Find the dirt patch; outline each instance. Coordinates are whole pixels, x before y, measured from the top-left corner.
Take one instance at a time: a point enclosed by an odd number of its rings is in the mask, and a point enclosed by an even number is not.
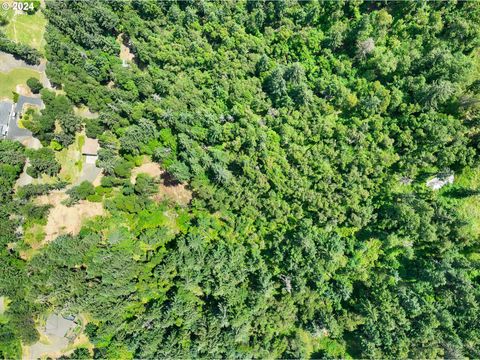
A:
[[[40,141],[37,138],[33,137],[34,136],[23,139],[21,142],[25,147],[38,150],[39,149],[43,146],[42,145]]]
[[[101,172],[100,172],[93,181],[92,183],[95,187],[100,186],[101,186],[101,181],[103,177],[103,173]]]
[[[168,200],[172,200],[180,205],[185,206],[189,204],[192,198],[192,193],[187,189],[185,184],[179,184],[175,186],[166,186],[163,184],[159,184],[159,193],[154,196],[154,200],[159,201]]]
[[[123,36],[125,35],[121,34],[116,39],[118,43],[119,43],[121,48],[120,53],[120,59],[124,61],[132,62],[134,60],[135,56],[131,51],[129,47],[127,45],[126,47],[126,42]]]
[[[147,174],[154,178],[158,178],[163,174],[163,170],[161,169],[159,164],[152,162],[148,162],[146,163],[145,163],[140,166],[133,169],[131,175],[131,181],[134,185],[135,184],[138,174],[143,173]]]
[[[53,191],[48,195],[44,195],[37,198],[35,203],[42,205],[49,204],[53,206],[50,210],[45,228],[45,238],[43,242],[44,244],[56,239],[56,237],[66,234],[78,234],[84,221],[89,218],[104,215],[105,211],[101,203],[94,203],[86,201],[82,201],[70,207],[61,204],[61,202],[69,197],[64,191]]]
[[[16,86],[16,92],[21,95],[30,97],[35,96],[31,91],[29,87],[27,85],[21,84]]]
[[[131,181],[134,185],[138,174],[143,173],[147,174],[160,181],[158,189],[158,193],[152,197],[156,201],[170,200],[180,205],[185,206],[189,204],[192,198],[192,192],[187,188],[187,184],[180,183],[171,177],[168,173],[161,169],[159,164],[152,162],[147,162],[138,167],[134,168],[131,175]]]

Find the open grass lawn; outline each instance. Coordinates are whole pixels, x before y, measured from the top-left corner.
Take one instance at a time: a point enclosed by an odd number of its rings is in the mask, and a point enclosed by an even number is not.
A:
[[[465,234],[476,237],[480,236],[480,168],[467,168],[461,173],[455,175],[455,181],[453,185],[447,186],[441,189],[439,195],[445,200],[451,202],[455,206],[461,217],[467,223],[463,228]]]
[[[61,171],[59,177],[63,180],[71,182],[75,182],[78,178],[81,173],[83,165],[83,158],[81,152],[81,150],[85,141],[85,137],[81,134],[77,134],[76,137],[75,142],[67,148],[65,148],[58,152],[56,152],[56,157],[57,161],[61,164]]]
[[[26,84],[26,81],[31,77],[40,78],[40,73],[34,70],[29,69],[25,68],[19,68],[11,71],[7,73],[0,73],[0,98],[6,97],[12,99],[13,97],[12,92],[14,92],[17,85],[22,84]]]
[[[45,43],[44,37],[45,27],[47,22],[43,14],[39,9],[34,15],[29,15],[25,13],[19,14],[15,14],[10,5],[10,9],[6,11],[2,10],[9,20],[9,24],[0,28],[7,36],[9,38],[13,40],[30,46],[43,52]],[[7,0],[8,3],[13,3],[13,0]]]

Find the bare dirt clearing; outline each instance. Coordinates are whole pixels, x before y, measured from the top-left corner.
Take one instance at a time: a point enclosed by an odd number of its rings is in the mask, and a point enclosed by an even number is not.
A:
[[[45,237],[43,241],[43,244],[50,242],[60,235],[69,234],[78,234],[84,221],[87,219],[97,216],[101,216],[105,214],[105,210],[101,203],[95,203],[86,201],[82,201],[70,207],[61,204],[62,201],[68,198],[64,191],[53,191],[48,195],[44,195],[37,198],[36,203],[43,205],[49,204],[53,206],[50,210],[45,228]]]
[[[175,181],[168,173],[161,169],[159,164],[152,162],[147,162],[133,169],[131,176],[131,181],[134,185],[138,174],[143,173],[147,174],[160,181],[158,188],[158,193],[153,198],[157,201],[170,200],[180,205],[184,206],[189,204],[192,198],[192,194],[190,190],[187,189],[187,185]]]
[[[123,33],[119,35],[116,40],[120,45],[121,48],[119,57],[120,57],[121,60],[126,61],[132,62],[134,60],[135,56],[131,51],[129,47],[125,45],[125,42],[123,36],[124,36]]]
[[[135,184],[138,174],[143,173],[147,174],[153,177],[154,178],[158,178],[162,175],[163,171],[160,167],[160,165],[156,163],[152,162],[146,162],[140,166],[133,169],[131,175],[131,181],[134,185]]]

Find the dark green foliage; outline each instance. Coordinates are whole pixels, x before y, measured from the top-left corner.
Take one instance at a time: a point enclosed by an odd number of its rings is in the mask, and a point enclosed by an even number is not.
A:
[[[98,163],[105,172],[100,192],[87,182],[68,190],[72,200],[103,197],[108,216],[88,224],[77,236],[61,236],[40,251],[27,265],[29,277],[24,281],[29,291],[12,295],[39,306],[30,313],[53,308],[91,315],[94,324],[86,327],[96,358],[377,358],[386,359],[460,357],[478,358],[480,347],[478,261],[478,238],[466,235],[454,206],[424,186],[425,177],[449,168],[457,173],[467,166],[478,166],[478,52],[480,32],[480,8],[473,2],[299,2],[295,1],[197,2],[136,1],[128,2],[47,1],[46,15],[51,23],[47,33],[48,75],[54,83],[65,85],[66,97],[41,90],[47,107],[37,119],[35,132],[44,141],[54,140],[57,122],[67,143],[79,128],[71,104],[83,104],[100,113],[99,118],[87,121],[87,134],[98,136],[101,146]],[[149,155],[165,169],[162,189],[175,199],[186,181],[194,196],[189,208],[157,202],[148,197],[158,189],[151,178],[139,174],[134,185],[130,183],[131,171],[142,155]],[[125,68],[119,59],[118,34],[136,57]],[[7,179],[15,179],[16,167],[9,163],[4,170]],[[397,180],[403,177],[413,178],[413,185],[402,187]]]
[[[25,160],[24,147],[18,142],[13,141],[9,140],[0,141],[0,164],[6,165],[10,165],[14,167],[17,173],[20,173],[23,167]]]
[[[8,16],[7,18],[7,14],[1,13],[0,14],[0,26],[4,26],[8,25],[9,21]]]
[[[156,181],[150,176],[146,174],[141,173],[136,177],[136,181],[134,186],[134,190],[138,195],[143,196],[149,196],[154,194],[158,191]]]
[[[39,0],[32,0],[28,2],[28,9],[26,10],[27,14],[32,15],[36,13],[40,8],[41,4],[41,1]],[[33,5],[33,8],[30,7],[30,4]]]
[[[67,356],[63,355],[57,359],[66,360],[84,360],[91,359],[92,357],[90,354],[89,350],[86,348],[78,348],[74,350],[71,355]]]
[[[26,45],[18,43],[8,39],[4,33],[0,30],[0,51],[3,51],[9,53],[31,65],[39,65],[41,56],[38,50],[32,48]]]
[[[57,161],[53,150],[48,148],[43,148],[36,150],[32,150],[30,149],[26,152],[30,162],[30,166],[26,170],[29,175],[35,178],[39,177],[43,174],[54,176],[58,174],[60,170],[61,166]]]
[[[21,357],[21,341],[27,344],[35,342],[39,337],[35,327],[33,316],[33,308],[29,302],[25,300],[25,280],[28,276],[24,271],[25,267],[24,261],[19,259],[18,254],[11,250],[20,240],[16,229],[21,224],[16,216],[19,208],[13,199],[13,187],[23,168],[26,160],[24,148],[20,143],[8,140],[0,140],[0,257],[1,261],[0,272],[0,294],[13,301],[8,307],[5,313],[1,315],[2,319],[0,326],[0,357],[7,359]],[[26,212],[26,216],[43,217],[45,209],[33,210],[34,207],[21,209]]]
[[[104,129],[100,122],[96,119],[87,119],[85,128],[87,137],[92,138],[97,138],[103,133]]]
[[[129,161],[123,159],[119,159],[116,163],[113,169],[113,173],[114,172],[116,176],[123,178],[128,178],[130,175],[132,167],[133,169],[133,164]]]
[[[41,111],[41,114],[34,114],[32,122],[27,124],[32,133],[46,144],[55,139],[65,147],[73,143],[75,138],[75,133],[81,129],[81,119],[74,115],[71,101],[66,96],[62,95],[56,96],[54,92],[43,88],[40,92],[46,108]],[[56,131],[58,126],[58,131]]]
[[[0,358],[5,359],[21,358],[21,343],[12,328],[7,324],[0,324]]]
[[[43,86],[39,80],[35,78],[30,78],[27,80],[27,84],[33,93],[38,94],[43,88]]]
[[[26,160],[24,148],[20,143],[9,140],[0,140],[0,203],[7,203],[11,197],[12,193],[13,185],[23,169]]]
[[[78,202],[78,201],[87,199],[88,196],[95,194],[95,189],[93,185],[89,182],[88,181],[84,181],[78,185],[68,189],[66,193],[70,196],[70,198],[68,203],[71,205]]]
[[[26,200],[30,199],[31,197],[38,196],[46,194],[52,190],[57,190],[65,188],[69,183],[62,181],[60,181],[52,184],[32,184],[26,185],[21,187],[17,189],[16,195],[19,199]]]

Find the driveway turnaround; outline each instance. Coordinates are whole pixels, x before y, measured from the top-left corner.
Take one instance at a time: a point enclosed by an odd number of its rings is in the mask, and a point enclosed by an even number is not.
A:
[[[20,95],[17,103],[15,107],[15,117],[10,117],[9,130],[7,136],[8,139],[20,140],[33,135],[29,130],[18,127],[18,120],[23,109],[24,105],[29,104],[37,106],[41,108],[44,106],[43,102],[41,98],[31,97]]]

